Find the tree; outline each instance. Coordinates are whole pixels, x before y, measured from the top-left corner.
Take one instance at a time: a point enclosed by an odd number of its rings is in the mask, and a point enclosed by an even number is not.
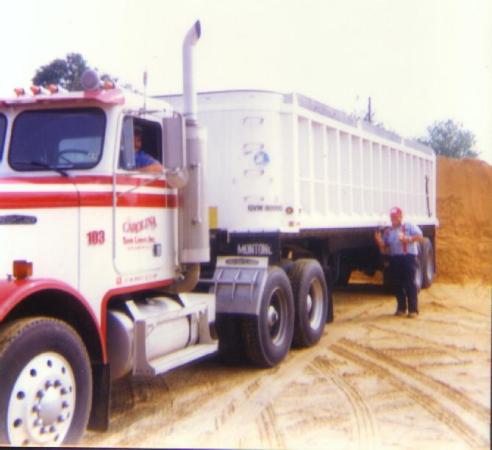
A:
[[[80,79],[82,73],[89,68],[84,58],[79,53],[68,53],[65,59],[56,59],[47,65],[39,67],[36,72],[32,80],[33,84],[46,87],[51,84],[59,85],[68,91],[81,90]]]
[[[65,59],[55,59],[50,63],[37,69],[32,81],[34,85],[46,87],[52,84],[58,85],[69,91],[83,90],[79,79],[83,72],[90,68],[88,64],[81,54],[77,53],[68,53]],[[105,72],[99,77],[103,81],[109,81],[118,82],[118,78]],[[121,86],[125,89],[138,93],[141,93],[129,83],[125,83]],[[98,72],[97,68],[94,69]]]
[[[433,148],[436,154],[454,158],[475,158],[480,154],[472,149],[476,142],[475,135],[470,131],[463,128],[462,124],[457,123],[450,119],[436,122],[427,128],[428,136],[417,139],[421,142]]]

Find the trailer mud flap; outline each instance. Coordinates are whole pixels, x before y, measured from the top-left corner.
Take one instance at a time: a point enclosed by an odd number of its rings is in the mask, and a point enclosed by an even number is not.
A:
[[[210,284],[210,292],[214,293],[216,297],[216,312],[226,314],[259,315],[260,301],[267,277],[268,267],[268,257],[218,257],[214,275],[212,280],[200,280]]]

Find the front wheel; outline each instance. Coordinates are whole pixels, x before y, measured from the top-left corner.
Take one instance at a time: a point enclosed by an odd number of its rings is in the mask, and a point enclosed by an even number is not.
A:
[[[242,322],[245,351],[250,361],[255,364],[262,367],[272,367],[279,363],[287,354],[291,346],[294,324],[294,304],[292,291],[288,277],[283,270],[277,267],[269,267],[264,289],[260,302],[260,311],[258,316],[252,317],[245,317]]]
[[[92,392],[92,374],[88,355],[80,338],[70,326],[58,320],[46,318],[25,318],[6,324],[0,330],[0,379],[2,383],[0,390],[0,442],[13,445],[55,446],[76,443],[82,435],[87,425],[91,406]]]

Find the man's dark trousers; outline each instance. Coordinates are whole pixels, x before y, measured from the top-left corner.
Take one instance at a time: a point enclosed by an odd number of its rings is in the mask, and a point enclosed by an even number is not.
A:
[[[395,294],[397,301],[397,310],[401,312],[407,312],[407,299],[408,301],[408,313],[418,312],[417,287],[415,283],[415,279],[417,266],[417,260],[415,255],[407,254],[390,256],[390,271]]]

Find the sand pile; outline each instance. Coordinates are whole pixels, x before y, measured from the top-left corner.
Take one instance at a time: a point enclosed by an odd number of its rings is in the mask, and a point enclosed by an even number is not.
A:
[[[441,225],[437,230],[437,276],[439,281],[460,282],[476,280],[491,284],[492,280],[492,166],[480,160],[469,159],[459,160],[439,157],[437,167],[437,215]]]

